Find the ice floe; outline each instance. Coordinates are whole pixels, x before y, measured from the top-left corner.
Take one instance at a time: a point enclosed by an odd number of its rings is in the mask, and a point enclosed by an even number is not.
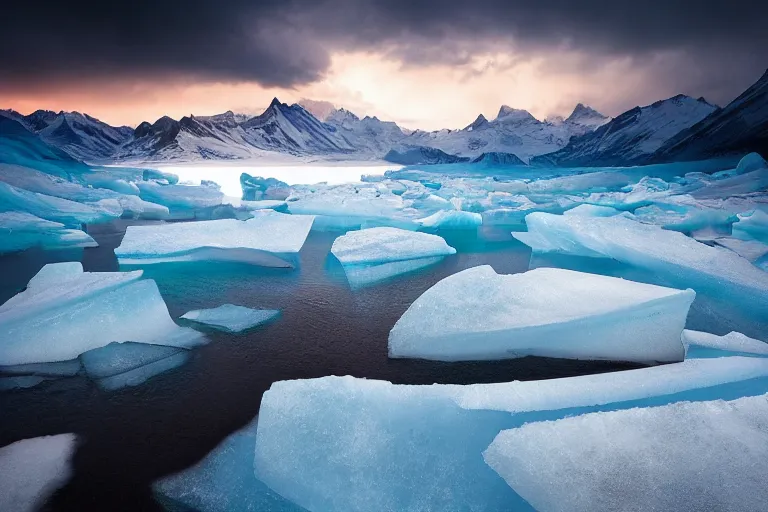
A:
[[[601,359],[638,362],[681,361],[685,353],[680,338],[695,293],[691,290],[684,291],[644,284],[616,278],[552,268],[541,268],[519,274],[499,275],[489,265],[468,269],[443,279],[416,299],[391,330],[389,337],[389,357],[407,357],[452,361],[514,358],[532,355],[577,359]]]

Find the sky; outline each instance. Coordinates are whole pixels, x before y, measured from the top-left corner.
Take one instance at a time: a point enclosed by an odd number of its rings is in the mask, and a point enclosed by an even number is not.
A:
[[[374,115],[412,129],[462,128],[481,114],[493,119],[502,104],[530,111],[535,117],[567,116],[580,101],[610,116],[681,93],[725,105],[761,76],[768,66],[768,3],[751,0],[653,0],[626,2],[619,0],[359,0],[134,0],[121,2],[74,0],[16,2],[4,15],[0,41],[0,107],[28,113],[38,109],[82,111],[111,124],[132,126],[164,116],[209,115],[229,111],[260,114],[274,96],[289,104],[305,98],[330,102],[361,115]]]

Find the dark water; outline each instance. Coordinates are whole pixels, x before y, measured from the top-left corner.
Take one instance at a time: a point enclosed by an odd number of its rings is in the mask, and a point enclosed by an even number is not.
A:
[[[46,383],[31,389],[0,394],[0,446],[25,438],[69,432],[77,433],[81,442],[74,458],[74,478],[50,500],[46,509],[86,511],[159,510],[150,493],[151,481],[194,464],[231,433],[248,423],[258,412],[262,394],[276,380],[348,375],[412,384],[489,382],[553,378],[631,368],[629,364],[527,358],[500,362],[452,363],[388,359],[387,339],[390,328],[414,300],[437,281],[460,270],[486,263],[502,274],[528,270],[530,251],[503,230],[487,229],[479,236],[442,233],[459,253],[428,269],[356,292],[350,290],[341,267],[328,250],[337,234],[312,232],[300,254],[298,269],[267,269],[238,264],[194,263],[147,266],[144,276],[155,279],[174,319],[191,309],[215,307],[223,303],[282,310],[281,319],[241,335],[210,332],[211,344],[195,350],[191,361],[183,367],[154,378],[143,385],[114,392],[101,391],[85,378],[72,378]],[[88,230],[100,244],[98,248],[61,252],[30,251],[0,258],[0,303],[17,293],[45,263],[80,259],[87,271],[114,271],[119,269],[113,251],[124,235],[124,222]]]

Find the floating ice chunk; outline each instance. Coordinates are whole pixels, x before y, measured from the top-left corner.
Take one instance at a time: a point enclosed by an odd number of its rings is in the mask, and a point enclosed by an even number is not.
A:
[[[122,217],[128,217],[145,219],[150,220],[160,220],[167,219],[170,214],[168,207],[143,200],[137,196],[133,195],[125,195],[116,199],[122,211]]]
[[[599,191],[616,190],[626,186],[633,182],[631,177],[623,173],[616,171],[599,171],[581,174],[565,176],[534,181],[528,184],[529,191],[533,193],[569,193],[585,191],[590,191],[595,192]]]
[[[484,454],[485,461],[504,478],[511,487],[540,512],[571,511],[593,512],[623,510],[649,511],[660,510],[690,511],[713,510],[731,511],[764,510],[768,495],[762,477],[768,469],[768,396],[756,396],[725,402],[678,403],[655,408],[644,408],[592,414],[550,422],[531,423],[500,433]]]
[[[0,216],[0,253],[12,252],[38,246],[44,249],[60,249],[90,247],[98,246],[97,242],[83,231],[74,229],[66,229],[63,224],[45,220],[25,212],[2,212]]]
[[[416,220],[422,227],[429,228],[456,229],[475,229],[482,224],[482,217],[479,213],[455,210],[442,210],[425,218]]]
[[[739,162],[736,169],[736,174],[745,174],[760,169],[768,168],[768,163],[757,153],[753,153],[746,154]]]
[[[72,474],[71,459],[75,448],[76,438],[75,434],[61,434],[22,440],[0,448],[0,510],[18,512],[34,512],[40,509],[51,495],[68,481]]]
[[[363,224],[378,225],[391,225],[404,228],[413,224],[413,216],[404,212],[406,205],[402,197],[393,193],[379,183],[362,183],[331,186],[321,185],[293,187],[293,193],[287,200],[290,212],[294,214],[306,214],[319,216],[313,228],[319,230],[340,230],[359,229]]]
[[[231,304],[225,304],[211,309],[192,310],[184,314],[181,318],[222,330],[230,332],[240,332],[265,323],[275,318],[280,314],[280,310],[259,310]]]
[[[560,418],[592,411],[664,404],[681,400],[706,400],[730,396],[736,390],[740,393],[767,392],[768,358],[727,357],[712,359],[700,359],[643,369],[560,379],[495,384],[410,386],[350,377],[327,377],[319,379],[276,382],[262,398],[255,451],[255,476],[286,498],[310,510],[369,511],[373,502],[379,510],[503,511],[531,509],[482,461],[482,453],[500,431],[528,422]]]
[[[755,308],[768,299],[768,275],[731,251],[702,244],[680,233],[662,229],[657,226],[640,223],[622,216],[599,218],[575,216],[561,216],[542,213],[531,213],[526,218],[529,234],[535,234],[523,242],[533,244],[532,248],[537,251],[582,255],[592,254],[615,259],[622,262],[664,273],[689,286],[696,287],[703,285],[721,290],[736,287],[742,294],[748,292],[751,299],[756,299]]]
[[[714,229],[719,228],[723,231],[727,231],[727,227],[737,219],[728,211],[690,205],[658,203],[636,209],[634,213],[636,219],[645,223],[656,224],[665,228],[686,232],[691,232],[709,228]]]
[[[621,214],[620,210],[607,206],[603,206],[588,204],[582,204],[564,212],[563,215],[570,216],[578,215],[596,217],[609,217]]]
[[[251,176],[246,173],[242,173],[240,177],[240,182],[242,190],[242,199],[248,201],[275,200],[285,200],[291,195],[291,189],[288,184],[274,178],[264,178],[256,176]]]
[[[332,254],[343,264],[374,264],[419,258],[441,256],[455,254],[456,250],[448,245],[442,237],[426,233],[415,232],[389,227],[379,227],[350,232],[335,239],[331,250]]]
[[[286,500],[255,478],[253,467],[254,454],[258,417],[247,426],[229,436],[202,460],[190,468],[157,481],[152,485],[155,496],[169,511],[184,507],[201,512],[225,512],[238,511],[261,512],[299,512],[305,510]]]
[[[86,374],[104,389],[111,390],[138,385],[159,374],[182,365],[189,359],[189,351],[183,348],[145,343],[121,342],[114,342],[105,346],[90,350],[80,355],[79,359],[84,367]]]
[[[682,341],[686,348],[686,358],[721,357],[725,355],[753,355],[768,356],[768,343],[751,338],[737,332],[732,332],[722,336],[704,332],[689,330],[683,330]]]
[[[704,183],[704,186],[691,192],[692,196],[698,199],[720,199],[736,195],[740,195],[763,191],[768,187],[768,168],[763,168],[749,172],[722,179]]]
[[[504,359],[532,355],[577,359],[599,359],[646,362],[683,360],[684,352],[680,337],[695,293],[691,290],[681,291],[604,276],[551,268],[540,268],[520,274],[499,275],[488,265],[465,270],[443,279],[419,297],[396,323],[389,335],[389,357],[408,357],[442,360]]]
[[[222,204],[224,195],[221,191],[211,187],[203,186],[163,185],[153,181],[144,181],[137,183],[140,190],[141,199],[166,206],[172,210],[197,210]]]
[[[211,260],[231,260],[271,266],[291,266],[274,254],[296,253],[300,250],[310,230],[314,217],[310,216],[282,214],[271,210],[253,211],[253,218],[243,221],[228,219],[183,223],[129,226],[121,244],[115,251],[121,264],[145,264],[176,261]]]
[[[85,204],[42,194],[31,192],[0,182],[0,211],[6,212],[13,211],[25,212],[50,221],[60,222],[69,227],[79,227],[83,224],[105,222],[120,216],[111,209],[91,204]]]
[[[0,365],[6,366],[30,363],[62,361],[73,359],[85,351],[104,346],[113,341],[158,342],[172,346],[189,347],[203,343],[205,338],[193,330],[177,326],[172,320],[154,281],[140,279],[142,272],[123,272],[83,273],[80,263],[47,264],[30,282],[26,290],[13,297],[0,307]],[[94,328],[94,321],[98,321],[98,328]]]
[[[761,210],[755,210],[747,213],[738,215],[738,221],[733,226],[733,237],[743,240],[757,240],[768,243],[768,213]]]

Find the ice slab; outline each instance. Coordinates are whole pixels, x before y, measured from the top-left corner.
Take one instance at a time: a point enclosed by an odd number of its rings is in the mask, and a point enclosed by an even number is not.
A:
[[[682,341],[686,348],[686,358],[721,357],[725,355],[755,355],[768,357],[768,343],[748,337],[741,333],[733,332],[720,336],[714,334],[686,329],[682,335]]]
[[[704,400],[748,394],[765,393],[768,389],[768,360],[749,356],[694,360],[643,369],[559,379],[494,384],[410,386],[350,377],[327,377],[319,379],[276,382],[262,398],[255,450],[255,476],[286,498],[312,511],[369,511],[373,502],[379,510],[503,511],[531,509],[483,461],[481,455],[499,432],[532,421],[554,419],[594,411],[664,404],[681,400]]]
[[[75,450],[76,438],[75,434],[61,434],[22,440],[0,448],[0,510],[11,512],[35,512],[43,506],[50,495],[65,484],[72,475],[71,458]]]
[[[1,212],[0,217],[0,253],[19,251],[32,247],[40,247],[44,249],[61,249],[91,247],[98,246],[97,242],[83,231],[74,229],[66,229],[63,224],[46,220],[24,212]]]
[[[226,512],[237,511],[260,512],[299,512],[305,510],[280,496],[254,477],[253,464],[258,415],[251,423],[228,437],[202,460],[190,468],[157,481],[152,485],[155,496],[169,510],[190,509],[201,512]]]
[[[468,269],[443,279],[421,295],[398,320],[389,335],[389,356],[400,358],[407,357],[451,361],[515,358],[530,355],[576,359],[600,359],[620,361],[653,362],[682,361],[684,352],[680,337],[695,293],[691,289],[683,291],[598,275],[553,268],[540,268],[519,274],[499,275],[488,265]]]
[[[760,210],[756,210],[738,215],[738,221],[733,226],[733,237],[744,240],[757,240],[768,244],[768,212]]]
[[[381,183],[361,183],[330,186],[322,184],[307,186],[294,186],[292,194],[287,200],[289,211],[293,214],[314,215],[318,217],[312,229],[321,230],[341,230],[358,229],[364,225],[371,226],[392,226],[404,228],[414,225],[415,212],[406,212],[406,203],[400,195],[394,194]]]
[[[460,229],[474,229],[483,224],[481,214],[467,211],[451,210],[442,210],[422,219],[417,219],[416,222],[425,228]]]
[[[232,304],[224,304],[212,309],[193,310],[183,314],[181,318],[212,327],[220,330],[237,333],[265,323],[280,315],[280,310],[260,310]]]
[[[186,210],[193,211],[220,205],[224,199],[224,194],[216,188],[205,186],[193,186],[170,184],[161,184],[155,181],[143,181],[137,183],[142,200],[163,205],[174,211],[179,210]]]
[[[703,207],[692,202],[691,204],[682,204],[658,203],[636,209],[634,213],[635,219],[645,223],[656,224],[665,228],[685,232],[691,232],[706,229],[718,229],[726,233],[730,225],[737,220],[736,216],[725,210]]]
[[[379,227],[350,232],[335,239],[331,249],[332,253],[343,265],[376,264],[420,258],[425,258],[455,254],[456,250],[448,245],[442,237],[426,233],[415,232],[391,227]]]
[[[288,184],[274,178],[263,178],[259,176],[252,176],[246,173],[242,173],[240,177],[240,182],[242,190],[242,199],[248,201],[275,200],[285,200],[291,195],[291,189]]]
[[[274,254],[297,253],[304,243],[314,220],[313,216],[283,214],[270,210],[253,211],[253,218],[244,221],[229,219],[181,223],[129,226],[121,244],[115,251],[121,264],[145,264],[177,261],[210,260],[231,260],[271,266],[291,266],[285,261]]]
[[[205,337],[193,330],[177,326],[171,319],[155,282],[151,280],[139,280],[143,272],[107,272],[99,273],[83,272],[79,262],[48,264],[30,282],[27,289],[13,297],[0,307],[0,365],[6,366],[30,363],[64,361],[73,359],[83,352],[106,345],[113,341],[157,342],[178,347],[191,347],[205,342]],[[94,328],[94,322],[98,322],[98,328]]]
[[[15,211],[24,212],[50,221],[59,222],[68,227],[74,227],[78,228],[83,224],[106,222],[120,216],[120,213],[115,212],[113,208],[106,208],[97,204],[86,204],[28,191],[12,186],[0,181],[0,211],[5,212]]]
[[[654,408],[643,408],[592,414],[550,422],[530,423],[519,428],[501,432],[484,454],[485,461],[505,479],[512,488],[540,512],[573,511],[591,512],[624,510],[643,511],[673,510],[682,511],[720,510],[727,511],[762,511],[768,499],[768,493],[762,477],[768,469],[768,395],[733,400],[672,404]]]
[[[90,350],[80,355],[79,359],[88,377],[94,380],[102,389],[111,390],[138,385],[159,374],[182,365],[189,359],[190,352],[183,348],[145,343],[121,342],[114,342],[105,346]]]
[[[757,153],[752,152],[744,156],[739,162],[736,169],[736,174],[744,174],[760,169],[768,168],[768,163]]]
[[[698,242],[680,233],[662,229],[658,226],[641,223],[622,216],[603,218],[576,216],[561,216],[542,213],[532,213],[525,218],[530,237],[520,240],[530,244],[535,251],[561,253],[588,256],[602,256],[671,276],[677,281],[698,290],[702,286],[740,294],[743,299],[746,293],[757,308],[761,302],[768,302],[768,275],[731,251]]]

